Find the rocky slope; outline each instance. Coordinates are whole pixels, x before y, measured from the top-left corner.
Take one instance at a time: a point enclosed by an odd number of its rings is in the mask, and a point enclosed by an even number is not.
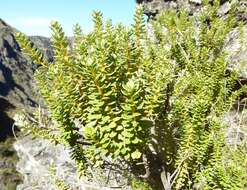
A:
[[[41,101],[40,97],[35,88],[35,84],[33,78],[34,71],[36,67],[28,58],[23,55],[18,44],[15,39],[14,34],[17,31],[0,19],[0,98],[1,102],[0,103],[6,101],[10,106],[14,108],[30,110],[31,111],[33,107],[37,106]],[[34,43],[38,47],[44,51],[45,55],[49,61],[53,61],[53,55],[51,46],[50,41],[48,38],[36,36],[29,37]]]
[[[20,159],[17,164],[17,169],[23,176],[23,183],[17,186],[17,190],[56,190],[55,180],[61,180],[73,190],[109,190],[120,189],[131,190],[131,188],[126,185],[123,189],[124,184],[129,184],[128,183],[128,179],[124,178],[120,175],[115,173],[111,168],[105,170],[93,169],[89,178],[79,179],[76,174],[76,170],[75,163],[71,158],[69,149],[61,145],[55,145],[46,140],[38,139],[34,139],[30,136],[25,136],[18,140],[14,145],[15,149],[18,153]],[[55,176],[50,172],[51,167],[55,168]],[[116,188],[109,188],[114,187]]]
[[[35,84],[33,80],[33,74],[35,69],[35,65],[23,55],[18,44],[15,39],[14,35],[15,29],[0,19],[0,190],[10,189],[14,189],[17,183],[19,183],[21,179],[19,175],[15,170],[15,166],[17,161],[17,157],[12,145],[14,138],[8,138],[13,136],[12,128],[14,121],[12,118],[15,112],[23,109],[30,112],[39,104],[43,101],[41,99],[35,88]],[[52,61],[51,48],[49,44],[49,39],[41,37],[30,37],[39,47],[47,47],[45,52],[48,58]]]
[[[17,165],[17,170],[24,175],[23,184],[18,185],[17,190],[41,190],[45,189],[54,190],[56,189],[54,185],[54,180],[51,176],[50,167],[54,167],[58,168],[56,172],[57,176],[61,179],[75,188],[78,187],[76,175],[75,176],[76,171],[75,164],[73,160],[72,161],[69,154],[69,150],[60,145],[56,146],[51,144],[49,141],[38,139],[34,139],[30,136],[25,136],[18,140],[14,145],[15,149],[18,153],[20,159]]]
[[[31,91],[32,86],[31,81],[33,71],[31,63],[26,60],[24,56],[22,56],[19,47],[16,42],[13,35],[14,29],[9,26],[2,20],[0,20],[0,136],[1,148],[0,157],[1,163],[0,182],[0,186],[3,190],[12,188],[14,189],[17,183],[19,183],[21,179],[16,173],[15,167],[17,159],[16,158],[16,154],[12,147],[13,139],[6,139],[10,136],[13,136],[12,130],[13,120],[11,117],[13,112],[17,108],[21,109],[27,107],[28,109],[33,106],[37,104],[34,97],[34,92]]]
[[[0,98],[5,100],[9,102],[9,104],[15,107],[24,108],[34,107],[37,103],[37,96],[33,90],[33,82],[32,78],[34,70],[31,62],[26,59],[21,53],[20,49],[15,39],[13,34],[15,30],[6,24],[4,21],[0,20]]]

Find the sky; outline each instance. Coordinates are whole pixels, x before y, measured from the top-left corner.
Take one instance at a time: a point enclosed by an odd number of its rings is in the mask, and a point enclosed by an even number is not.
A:
[[[0,17],[6,22],[20,31],[28,35],[40,35],[49,37],[51,34],[49,26],[50,26],[51,21],[59,21],[63,27],[66,35],[71,36],[72,34],[72,29],[74,24],[79,23],[85,33],[89,32],[92,27],[92,19],[91,15],[93,10],[100,10],[103,14],[104,18],[111,18],[114,24],[115,23],[121,22],[126,25],[131,25],[136,4],[134,0],[0,0]]]

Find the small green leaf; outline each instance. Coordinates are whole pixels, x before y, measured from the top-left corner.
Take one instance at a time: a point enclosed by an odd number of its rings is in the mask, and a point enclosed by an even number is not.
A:
[[[110,116],[103,116],[102,118],[102,122],[105,123],[109,122],[110,120]]]
[[[133,120],[133,116],[131,115],[123,115],[122,117],[124,120],[131,121]]]
[[[124,155],[127,153],[127,149],[126,148],[122,148],[124,149],[121,149],[121,153]]]
[[[105,137],[101,139],[100,142],[101,144],[105,144],[109,142],[111,140],[109,138],[105,138]]]
[[[93,138],[94,134],[94,130],[93,127],[87,126],[84,128],[84,131],[85,137],[90,139]]]
[[[118,134],[118,139],[120,140],[124,140],[124,136],[122,134]]]
[[[120,149],[119,149],[114,152],[114,156],[117,157],[120,155]]]
[[[134,134],[129,132],[126,130],[124,130],[122,134],[124,137],[129,137],[130,138],[134,136]]]
[[[110,146],[110,140],[109,142],[102,145],[102,148],[107,149],[108,149],[109,144]]]
[[[122,125],[118,125],[116,129],[116,131],[120,131],[124,129]]]
[[[123,157],[127,160],[129,160],[131,156],[129,155],[131,154],[127,154]]]
[[[131,158],[135,160],[135,159],[139,159],[141,156],[142,155],[141,152],[140,153],[137,149],[135,152],[131,153]]]
[[[136,137],[132,142],[133,144],[137,144],[142,141]]]
[[[137,117],[143,115],[140,113],[136,113],[138,112],[132,114],[133,117]]]
[[[132,123],[133,127],[136,127],[140,124],[138,122],[134,121]]]
[[[124,143],[128,145],[128,144],[132,144],[131,143],[130,139],[126,138],[125,140],[124,138]]]
[[[115,122],[116,122],[122,119],[121,117],[116,117],[112,120]]]
[[[112,138],[113,138],[118,134],[115,132],[111,132],[109,136]]]
[[[116,127],[118,125],[114,122],[111,122],[108,127],[112,129]]]
[[[95,121],[92,121],[88,123],[87,123],[85,127],[93,127],[97,124],[97,120],[93,120]]]
[[[101,160],[97,160],[94,165],[95,168],[103,165],[103,161]]]
[[[88,116],[88,120],[97,120],[102,118],[102,114],[93,114]]]

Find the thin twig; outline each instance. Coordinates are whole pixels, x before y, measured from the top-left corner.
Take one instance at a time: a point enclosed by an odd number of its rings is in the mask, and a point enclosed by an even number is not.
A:
[[[18,140],[16,135],[15,132],[15,121],[12,126],[12,132],[14,136],[14,137],[16,140],[17,141]]]
[[[178,176],[180,172],[181,168],[181,167],[183,163],[188,157],[187,155],[180,163],[177,168],[172,174],[171,176],[169,172],[166,173],[165,171],[161,172],[161,177],[160,175],[162,183],[165,189],[166,190],[171,190],[172,188],[172,186],[176,180],[176,179]]]
[[[151,173],[150,170],[148,163],[148,160],[146,154],[143,154],[142,159],[143,159],[143,163],[146,173],[144,175],[140,175],[140,177],[145,179],[149,177]]]
[[[88,145],[86,146],[92,145],[92,143],[85,141],[81,141],[77,140],[76,143],[83,145]]]
[[[107,179],[105,185],[109,185],[108,184],[110,180],[110,175],[112,167],[111,165],[108,172]]]

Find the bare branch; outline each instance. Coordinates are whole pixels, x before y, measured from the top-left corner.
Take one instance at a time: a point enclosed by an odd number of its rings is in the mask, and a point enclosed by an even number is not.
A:
[[[151,173],[150,170],[147,157],[146,154],[143,154],[142,159],[143,159],[143,163],[146,173],[144,175],[140,175],[141,178],[145,178],[145,179],[149,177]]]

